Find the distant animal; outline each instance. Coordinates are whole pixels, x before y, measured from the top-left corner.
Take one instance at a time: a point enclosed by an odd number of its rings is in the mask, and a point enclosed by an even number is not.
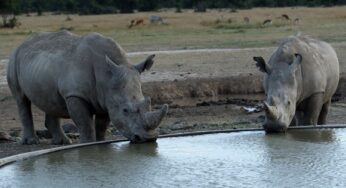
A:
[[[290,20],[289,16],[287,14],[283,14],[280,16],[286,20]]]
[[[244,17],[243,19],[246,24],[250,23],[250,18],[248,17]]]
[[[153,23],[151,24],[156,23],[164,24],[163,18],[160,16],[155,15],[151,15],[149,18],[150,23]]]
[[[267,25],[272,24],[272,20],[270,19],[266,19],[268,20],[264,20],[262,24],[263,25]]]
[[[326,120],[331,99],[337,88],[339,80],[339,62],[335,50],[327,43],[310,37],[303,34],[296,34],[285,39],[273,53],[268,63],[261,57],[254,57],[257,66],[261,71],[265,73],[263,85],[267,97],[264,103],[266,118],[265,122],[263,126],[266,132],[285,132],[290,125],[309,125],[326,124]]]
[[[68,15],[65,20],[66,21],[72,21],[72,18]]]
[[[295,18],[293,23],[295,24],[293,25],[298,25],[300,21],[300,19],[299,18]]]
[[[52,135],[52,144],[70,144],[71,142],[64,133],[60,125],[60,118],[71,118],[78,128],[80,133],[80,142],[91,142],[105,139],[105,133],[110,122],[114,124],[121,134],[133,142],[141,142],[155,140],[158,135],[158,126],[168,111],[168,105],[163,105],[160,110],[151,111],[151,105],[150,98],[144,97],[141,89],[140,74],[152,67],[154,55],[150,55],[145,61],[136,65],[132,65],[127,58],[125,52],[116,42],[97,33],[91,33],[83,36],[79,36],[67,31],[51,33],[47,32],[34,35],[21,44],[12,54],[9,61],[7,72],[7,81],[13,96],[16,100],[23,129],[22,144],[37,144],[39,140],[34,130],[31,107],[31,103],[35,105],[45,113],[45,125]]]
[[[144,25],[144,20],[142,19],[133,19],[130,21],[130,25],[127,27],[131,28],[135,26],[142,25]]]

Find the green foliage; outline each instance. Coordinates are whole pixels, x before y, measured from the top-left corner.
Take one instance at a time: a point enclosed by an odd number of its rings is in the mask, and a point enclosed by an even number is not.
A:
[[[296,6],[325,6],[346,5],[346,0],[287,0],[283,1],[269,0],[164,0],[166,1],[160,0],[0,0],[0,11],[3,15],[4,12],[21,13],[27,13],[33,11],[37,12],[40,15],[44,11],[53,11],[86,14],[95,14],[114,13],[118,12],[123,13],[131,13],[135,10],[142,11],[153,11],[162,8],[176,8],[176,12],[180,12],[182,8],[193,8],[197,11],[205,11],[206,8],[230,8],[237,9],[257,7],[273,7]]]
[[[17,0],[0,0],[0,12],[2,20],[2,27],[15,28],[13,27],[17,26],[18,22],[17,18],[14,16],[19,13],[19,7],[18,9],[19,1]]]

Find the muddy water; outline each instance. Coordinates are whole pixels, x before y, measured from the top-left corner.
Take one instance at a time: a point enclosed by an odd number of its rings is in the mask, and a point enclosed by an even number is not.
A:
[[[207,135],[190,137],[169,138],[161,139],[154,143],[134,145],[127,142],[89,147],[46,155],[40,157],[11,164],[0,169],[0,187],[346,187],[346,130],[340,129],[326,130],[292,130],[285,135],[266,135],[262,132],[249,132]]]

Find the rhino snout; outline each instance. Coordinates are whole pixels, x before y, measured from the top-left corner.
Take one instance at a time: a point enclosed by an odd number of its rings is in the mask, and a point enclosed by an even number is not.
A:
[[[130,140],[131,143],[138,143],[151,142],[155,142],[157,140],[158,134],[157,132],[156,134],[155,134],[148,136],[140,136],[135,134]]]
[[[286,132],[288,127],[282,123],[265,123],[263,126],[264,129],[266,133],[284,133]]]

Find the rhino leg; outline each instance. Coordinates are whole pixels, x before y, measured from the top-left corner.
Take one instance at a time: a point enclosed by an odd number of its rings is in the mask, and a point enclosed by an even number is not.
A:
[[[304,125],[317,125],[319,117],[323,104],[323,93],[316,93],[307,99],[307,101],[304,112]]]
[[[110,122],[110,120],[108,116],[109,115],[96,115],[95,120],[96,137],[97,142],[98,141],[102,141],[105,140],[105,134],[108,126]]]
[[[46,114],[45,117],[45,125],[52,135],[52,144],[60,145],[61,144],[70,144],[72,143],[70,139],[65,135],[60,125],[60,119],[57,117]]]
[[[22,125],[23,129],[23,133],[21,142],[24,144],[30,145],[33,144],[38,144],[39,142],[39,140],[34,130],[33,120],[32,116],[31,105],[31,101],[25,96],[21,96],[23,97],[17,97],[17,104]]]
[[[321,125],[323,125],[327,123],[327,115],[329,110],[329,106],[331,102],[329,100],[327,103],[323,104],[318,120],[318,124]]]
[[[88,103],[84,100],[78,97],[70,97],[66,99],[66,102],[69,114],[71,118],[77,126],[79,130],[80,134],[80,142],[83,143],[88,142],[92,142],[96,141],[95,132],[95,127],[93,124],[93,116],[92,111]]]
[[[304,121],[304,113],[302,111],[298,110],[297,110],[293,119],[290,125],[291,126],[298,126],[303,125]]]

